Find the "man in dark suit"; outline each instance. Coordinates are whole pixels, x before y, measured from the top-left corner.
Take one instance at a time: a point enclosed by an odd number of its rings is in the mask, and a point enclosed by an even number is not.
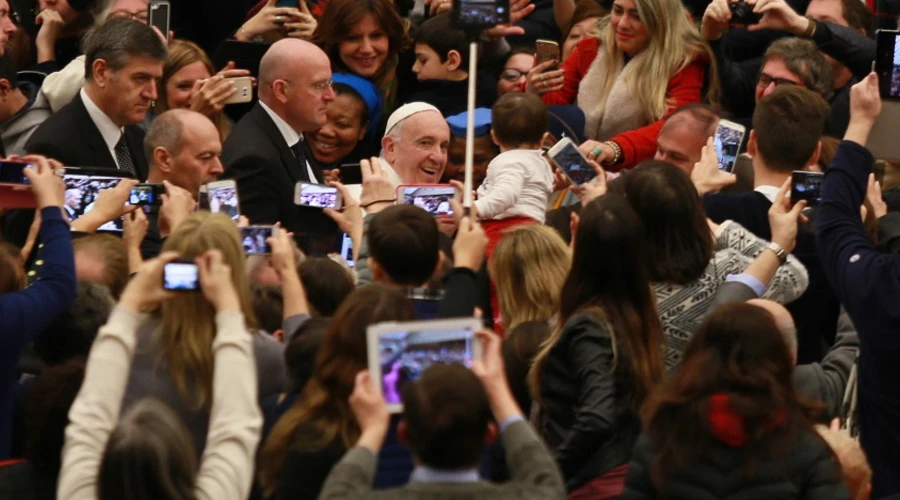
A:
[[[767,214],[775,195],[783,184],[790,179],[794,170],[816,169],[821,145],[820,140],[829,111],[828,105],[817,93],[799,86],[783,86],[761,99],[756,108],[748,142],[748,151],[753,160],[754,190],[746,193],[736,194],[719,193],[706,195],[702,200],[708,217],[716,223],[732,220],[740,224],[762,239],[770,240],[772,236]],[[797,323],[799,343],[798,348],[798,363],[809,363],[821,361],[823,353],[823,339],[828,343],[834,343],[840,304],[825,277],[816,250],[814,238],[814,212],[809,214],[813,225],[805,225],[800,229],[794,254],[808,270],[810,283],[805,294],[788,306]]]
[[[474,362],[471,370],[460,364],[432,364],[415,382],[408,382],[402,390],[403,418],[397,429],[400,440],[406,442],[415,456],[416,467],[408,484],[400,488],[372,491],[372,482],[378,453],[389,427],[390,417],[383,398],[373,385],[382,381],[374,381],[367,372],[358,373],[350,404],[362,431],[359,440],[332,469],[319,497],[333,499],[404,499],[461,498],[493,500],[528,498],[562,499],[567,496],[561,474],[551,454],[524,417],[510,390],[505,377],[499,337],[487,332],[481,339],[483,350],[482,359]],[[477,468],[485,442],[493,440],[498,435],[498,426],[512,480],[501,485],[480,480]]]
[[[316,130],[325,124],[327,105],[336,98],[331,85],[330,62],[326,54],[313,44],[297,39],[284,39],[272,45],[260,61],[259,102],[236,124],[223,147],[222,159],[226,167],[225,177],[236,179],[242,214],[255,224],[272,224],[280,221],[287,230],[294,232],[298,243],[307,253],[320,254],[331,252],[336,240],[337,225],[319,209],[300,207],[294,204],[295,185],[299,182],[324,183],[321,172],[315,172],[306,159],[303,133]]]
[[[157,97],[156,81],[161,78],[167,50],[163,41],[148,25],[129,19],[111,19],[92,32],[84,42],[86,83],[78,96],[39,126],[26,144],[26,150],[56,159],[69,166],[88,166],[116,169],[128,172],[141,180],[146,179],[148,172],[147,162],[143,152],[144,133],[137,124],[144,121],[151,104]]]

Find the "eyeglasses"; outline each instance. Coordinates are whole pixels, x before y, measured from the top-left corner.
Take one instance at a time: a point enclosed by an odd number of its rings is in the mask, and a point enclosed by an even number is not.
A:
[[[310,86],[312,89],[318,92],[324,92],[331,88],[332,88],[334,82],[332,78],[324,81],[316,83]],[[287,83],[293,83],[293,81],[288,79],[278,79],[273,81],[271,85],[274,86],[275,82],[279,81],[283,81]]]
[[[518,70],[513,68],[504,69],[500,76],[500,78],[506,81],[511,82],[515,82],[522,78],[523,76],[527,75],[527,72]]]
[[[148,18],[148,14],[146,10],[135,12],[130,12],[126,10],[117,10],[109,13],[108,18],[111,19],[115,18],[120,19],[131,19],[136,20],[142,22],[147,22]]]
[[[773,81],[776,87],[783,85],[799,85],[798,83],[792,80],[781,78],[772,77],[772,76],[765,73],[760,73],[758,78],[757,85],[761,87],[768,87]]]

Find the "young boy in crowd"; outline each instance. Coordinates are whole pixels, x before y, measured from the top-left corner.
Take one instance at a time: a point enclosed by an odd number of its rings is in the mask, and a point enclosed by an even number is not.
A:
[[[486,178],[477,191],[478,198],[473,204],[489,239],[487,254],[491,255],[493,248],[506,228],[529,223],[544,224],[548,198],[553,188],[553,178],[552,169],[544,158],[541,148],[542,140],[547,129],[548,117],[544,103],[535,94],[511,93],[501,97],[492,107],[492,138],[502,152],[492,160],[488,166]]]
[[[445,117],[458,114],[466,111],[469,71],[469,42],[465,32],[454,27],[449,13],[444,13],[433,17],[422,23],[415,37],[415,49],[416,61],[412,69],[419,81],[416,92],[404,102],[426,102],[438,108]],[[496,98],[496,79],[486,71],[478,71],[476,81],[477,92],[476,107],[490,107]]]

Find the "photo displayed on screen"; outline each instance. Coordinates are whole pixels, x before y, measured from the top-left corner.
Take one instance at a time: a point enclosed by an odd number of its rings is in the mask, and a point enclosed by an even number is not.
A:
[[[353,268],[355,265],[353,254],[352,239],[348,234],[344,233],[341,242],[341,250],[340,254],[349,267]]]
[[[25,168],[34,168],[34,164],[26,164],[8,161],[0,161],[0,184],[13,184],[18,185],[29,184],[28,178],[23,173]]]
[[[129,200],[129,204],[134,205],[150,205],[155,203],[155,195],[153,186],[136,186],[131,191]]]
[[[890,89],[890,95],[893,97],[900,97],[900,35],[894,38],[893,67]]]
[[[451,187],[411,187],[404,188],[403,197],[403,203],[417,206],[436,216],[450,216],[454,214],[450,202],[455,196],[455,189]]]
[[[170,263],[165,265],[164,270],[164,288],[170,290],[194,290],[198,288],[198,271],[195,264],[185,263]]]
[[[271,254],[271,247],[266,240],[272,235],[272,227],[246,227],[241,229],[242,244],[246,254],[250,255],[257,254]]]
[[[312,184],[303,184],[301,188],[300,196],[297,204],[307,206],[319,208],[337,208],[337,201],[338,193],[336,188],[328,186],[324,186]]]
[[[233,220],[237,220],[239,216],[237,189],[231,185],[227,187],[218,187],[209,189],[209,204],[211,213],[217,213],[221,212],[227,215]]]
[[[503,1],[487,0],[460,0],[459,15],[459,20],[461,24],[468,26],[484,26],[486,27],[504,23],[508,21],[507,9]]]
[[[117,177],[95,176],[71,174],[65,174],[64,181],[66,188],[64,198],[64,209],[69,219],[74,220],[91,211],[98,195],[101,190],[114,188],[122,178]],[[114,231],[119,232],[123,231],[123,223],[121,218],[106,223],[98,228],[99,231]]]
[[[797,177],[793,185],[792,194],[792,201],[796,202],[800,200],[806,200],[811,204],[817,204],[821,199],[821,187],[824,179],[824,175],[809,175],[805,173],[801,176]],[[794,173],[796,177],[801,174]]]
[[[570,144],[566,146],[553,157],[554,162],[558,165],[574,184],[580,185],[590,181],[597,175],[593,169],[587,162],[574,145]]]
[[[725,170],[731,172],[737,159],[743,135],[741,131],[721,124],[717,128],[714,138],[714,145],[718,160],[719,169]]]
[[[378,346],[382,377],[382,390],[386,404],[400,404],[402,387],[408,382],[417,380],[424,370],[432,365],[458,363],[470,367],[473,359],[474,332],[470,329],[449,329],[443,330],[387,332],[380,335]]]

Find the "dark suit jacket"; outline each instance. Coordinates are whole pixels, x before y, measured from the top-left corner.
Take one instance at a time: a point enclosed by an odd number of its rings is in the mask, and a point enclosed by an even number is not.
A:
[[[537,499],[566,499],[566,494],[561,475],[550,453],[526,421],[511,423],[502,435],[503,446],[507,451],[507,458],[512,480],[501,485],[486,482],[442,483],[411,482],[400,488],[375,491],[371,489],[377,459],[369,450],[359,447],[351,448],[331,471],[320,494],[319,499],[383,499],[404,500],[441,498],[445,499],[494,500],[532,498]]]
[[[37,128],[24,147],[29,153],[40,154],[59,161],[68,166],[97,167],[119,169],[99,130],[89,115],[79,94],[68,104],[52,115]],[[148,173],[148,164],[143,152],[143,142],[145,133],[138,125],[131,125],[124,128],[126,138],[140,181],[146,180]]]
[[[263,108],[257,103],[234,127],[223,147],[222,161],[225,166],[225,178],[236,179],[241,211],[253,224],[273,224],[280,221],[287,230],[295,233],[295,237],[301,248],[308,253],[317,254],[327,253],[337,246],[332,241],[338,233],[337,225],[319,209],[300,207],[294,204],[295,183],[306,180],[306,168],[301,169],[296,158],[275,124]],[[329,248],[323,252],[324,246]]]

